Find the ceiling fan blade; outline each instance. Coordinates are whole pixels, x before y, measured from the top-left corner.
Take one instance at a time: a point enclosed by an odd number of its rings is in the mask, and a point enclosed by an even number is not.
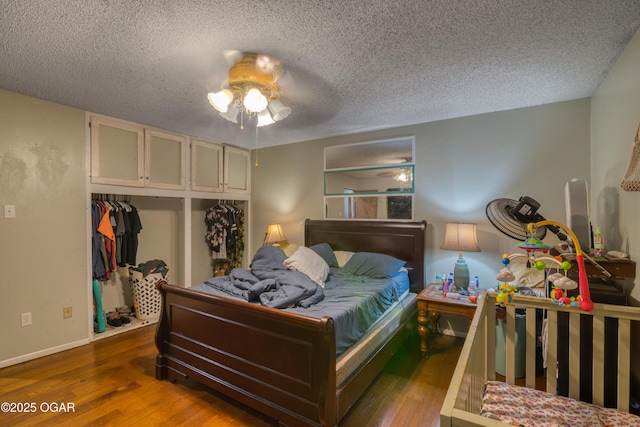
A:
[[[242,56],[244,52],[237,50],[224,50],[222,53],[225,60],[226,61],[231,65],[238,61]]]

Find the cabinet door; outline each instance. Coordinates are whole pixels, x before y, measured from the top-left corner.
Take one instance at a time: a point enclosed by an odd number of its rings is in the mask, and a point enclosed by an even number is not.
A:
[[[224,146],[224,191],[231,193],[250,193],[250,152],[232,147]]]
[[[91,120],[91,183],[136,186],[140,187],[144,186],[144,129],[140,127],[92,115]]]
[[[186,141],[185,137],[153,130],[145,130],[145,186],[148,187],[168,189],[185,189],[185,151]]]
[[[223,146],[196,139],[191,139],[191,188],[198,191],[219,192],[223,191]]]

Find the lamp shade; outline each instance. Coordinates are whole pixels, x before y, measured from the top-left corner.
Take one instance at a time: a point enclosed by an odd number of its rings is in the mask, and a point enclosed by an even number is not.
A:
[[[445,238],[443,243],[440,249],[459,251],[459,257],[454,267],[454,283],[456,287],[467,290],[470,279],[469,270],[462,254],[463,251],[472,252],[480,252],[476,235],[476,224],[464,223],[446,223]]]
[[[263,245],[267,245],[271,244],[273,245],[277,245],[277,242],[284,241],[288,240],[284,234],[281,224],[270,224],[264,241]]]
[[[480,252],[480,249],[478,245],[476,234],[476,224],[468,223],[446,223],[445,238],[441,248],[445,250],[453,250],[461,252]]]

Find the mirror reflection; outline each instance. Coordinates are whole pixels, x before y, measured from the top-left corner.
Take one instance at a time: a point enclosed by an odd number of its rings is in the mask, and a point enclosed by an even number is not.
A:
[[[326,218],[341,219],[378,219],[382,220],[391,219],[400,219],[409,220],[413,219],[412,203],[413,199],[413,195],[374,195],[370,196],[336,197],[326,199]]]
[[[340,169],[404,164],[413,163],[414,159],[414,137],[403,137],[392,139],[336,146],[325,147],[325,169]]]
[[[325,172],[325,195],[332,195],[358,193],[385,193],[404,192],[408,191],[413,192],[413,165],[408,166],[380,168],[358,169]]]
[[[325,170],[324,174],[325,218],[344,219],[388,219],[409,220],[413,219],[414,169],[414,136],[383,140],[337,146],[325,147]]]

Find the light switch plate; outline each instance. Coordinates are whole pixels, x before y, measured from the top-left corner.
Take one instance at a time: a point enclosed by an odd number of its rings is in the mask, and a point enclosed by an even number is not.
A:
[[[8,218],[6,219],[12,218],[16,218],[16,214],[15,205],[4,205],[4,218]]]

